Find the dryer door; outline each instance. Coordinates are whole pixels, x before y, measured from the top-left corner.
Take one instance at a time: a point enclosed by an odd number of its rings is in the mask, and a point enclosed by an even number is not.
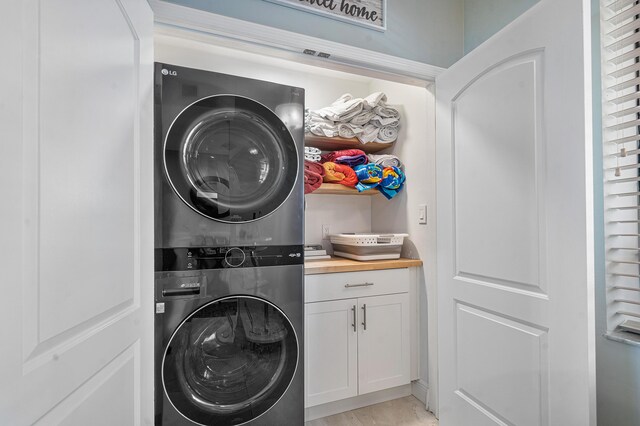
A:
[[[221,95],[202,99],[190,105],[175,119],[168,131],[164,145],[164,163],[169,180],[174,189],[184,202],[197,212],[209,218],[224,222],[247,222],[259,219],[271,213],[284,203],[294,187],[298,171],[298,154],[294,140],[287,127],[273,111],[256,101],[241,96]]]
[[[285,393],[294,376],[298,361],[298,341],[291,323],[277,307],[262,299],[246,296],[220,299],[203,306],[193,313],[176,329],[167,346],[162,367],[162,380],[167,397],[181,414],[192,421],[204,425],[238,425],[256,418],[270,409]]]

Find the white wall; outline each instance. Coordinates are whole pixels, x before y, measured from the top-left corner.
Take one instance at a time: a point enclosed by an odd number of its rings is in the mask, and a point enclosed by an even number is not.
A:
[[[155,35],[155,61],[160,62],[263,80],[293,86],[305,88],[306,106],[312,108],[323,106],[334,101],[343,93],[349,92],[356,96],[366,94],[371,79],[338,71],[327,70],[278,58],[274,58],[224,47],[215,46],[205,42],[185,38],[190,32],[179,32],[180,37],[159,34]]]
[[[429,351],[428,338],[430,332],[435,343],[436,331],[435,322],[430,325],[427,321],[428,303],[427,292],[433,301],[432,309],[435,313],[436,268],[435,167],[435,99],[432,90],[418,90],[412,86],[381,80],[373,80],[370,86],[370,91],[381,91],[387,93],[390,104],[400,104],[402,119],[398,141],[390,151],[404,161],[407,174],[407,182],[403,191],[390,201],[382,197],[375,197],[372,201],[372,232],[407,232],[410,236],[403,246],[403,257],[423,259],[424,265],[419,274],[419,309],[421,317],[420,326],[420,351],[422,360],[435,359],[435,345],[431,345],[432,353]],[[433,386],[437,378],[435,369],[429,373],[426,361],[421,363],[420,378]],[[418,208],[420,204],[427,204],[427,225],[418,224]]]
[[[329,225],[331,234],[346,232],[371,232],[371,197],[360,196],[352,197],[337,195],[313,195],[306,195],[305,212],[305,244],[321,244],[332,254],[331,244],[327,241],[322,241],[322,225]]]

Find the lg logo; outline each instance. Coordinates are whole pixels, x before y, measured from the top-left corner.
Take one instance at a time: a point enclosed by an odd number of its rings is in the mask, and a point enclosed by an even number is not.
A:
[[[162,69],[161,71],[162,75],[166,76],[168,75],[173,76],[177,76],[177,72],[175,71],[171,71],[166,69]]]

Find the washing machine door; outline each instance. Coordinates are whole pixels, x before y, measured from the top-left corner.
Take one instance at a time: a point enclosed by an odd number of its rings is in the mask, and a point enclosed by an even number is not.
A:
[[[251,421],[268,411],[285,393],[294,376],[298,361],[298,342],[293,327],[285,315],[274,305],[262,299],[247,296],[219,299],[200,308],[183,321],[171,337],[165,352],[162,367],[162,379],[166,395],[175,408],[187,419],[202,425],[238,425]]]
[[[176,192],[184,202],[197,212],[209,218],[224,222],[247,222],[257,220],[271,213],[284,203],[294,188],[299,167],[297,150],[294,139],[286,126],[274,112],[256,101],[241,96],[222,95],[204,98],[194,103],[181,112],[169,128],[164,145],[164,162],[168,179]]]

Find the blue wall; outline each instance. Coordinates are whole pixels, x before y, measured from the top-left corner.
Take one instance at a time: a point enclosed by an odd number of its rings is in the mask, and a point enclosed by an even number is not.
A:
[[[386,33],[342,22],[262,0],[164,0],[166,1],[231,17],[358,47],[446,68],[463,56],[463,0],[388,0],[387,27]]]
[[[384,33],[261,0],[162,0],[169,2],[247,21],[375,51],[442,67],[448,67],[537,3],[540,0],[404,0],[398,1],[388,0],[387,29]]]
[[[464,53],[466,54],[475,48],[538,2],[540,0],[464,0]]]

